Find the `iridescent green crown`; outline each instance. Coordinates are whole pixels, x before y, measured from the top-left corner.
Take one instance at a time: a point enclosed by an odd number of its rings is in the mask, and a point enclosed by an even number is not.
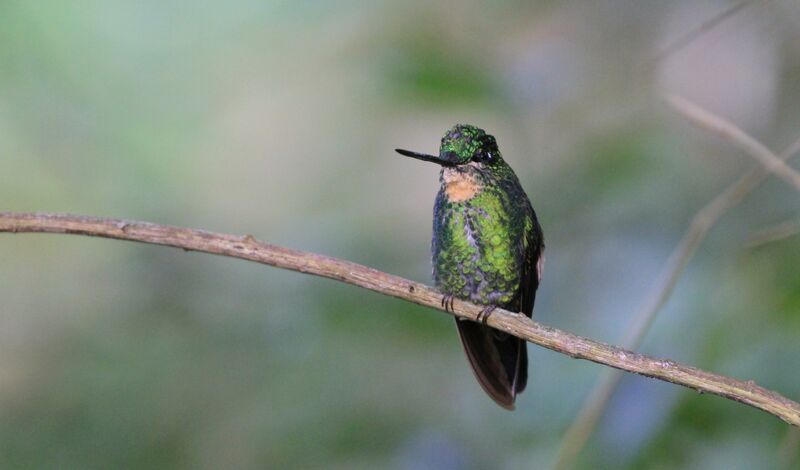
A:
[[[441,157],[447,155],[453,163],[462,164],[469,162],[477,153],[488,146],[492,146],[496,147],[496,142],[493,136],[487,134],[484,130],[472,125],[464,124],[457,124],[447,132],[441,140],[440,153]]]

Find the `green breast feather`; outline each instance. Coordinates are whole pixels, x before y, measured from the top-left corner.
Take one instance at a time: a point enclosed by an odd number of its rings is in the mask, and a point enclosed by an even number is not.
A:
[[[508,181],[501,184],[495,181],[482,181],[481,188],[472,198],[465,200],[451,200],[444,185],[437,196],[434,219],[433,254],[435,283],[442,292],[479,303],[519,308],[518,303],[522,269],[525,255],[526,231],[532,229],[532,218],[524,205],[518,203],[522,190],[514,176],[514,181]]]

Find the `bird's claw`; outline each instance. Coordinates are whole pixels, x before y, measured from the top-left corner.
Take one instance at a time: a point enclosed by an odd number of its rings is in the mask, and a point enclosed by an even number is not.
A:
[[[453,303],[454,301],[454,296],[450,294],[448,294],[443,296],[441,301],[441,305],[445,310],[446,312],[451,313],[454,311]]]
[[[477,314],[476,320],[486,326],[488,319],[497,307],[494,305],[490,305],[485,307],[482,311]]]

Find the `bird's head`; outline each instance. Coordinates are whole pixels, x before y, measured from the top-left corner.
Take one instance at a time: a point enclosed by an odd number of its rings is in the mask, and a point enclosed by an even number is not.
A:
[[[436,163],[444,167],[456,167],[473,163],[484,165],[492,165],[503,161],[494,136],[475,126],[464,124],[457,124],[446,133],[442,139],[438,156],[400,149],[395,150],[402,155],[425,161]]]

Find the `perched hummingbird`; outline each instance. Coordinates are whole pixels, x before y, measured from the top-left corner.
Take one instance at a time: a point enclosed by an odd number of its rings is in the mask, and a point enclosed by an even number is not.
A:
[[[513,409],[516,396],[526,387],[528,362],[525,342],[484,325],[496,307],[531,316],[538,286],[542,276],[544,243],[542,231],[532,206],[513,170],[503,159],[493,136],[472,125],[458,124],[448,131],[442,139],[438,156],[397,149],[399,154],[440,165],[440,189],[435,200],[432,245],[433,278],[436,286],[444,295],[442,302],[446,309],[452,309],[452,299],[456,298],[487,306],[477,318],[481,323],[455,319],[464,349],[477,379],[491,398],[505,409]]]

